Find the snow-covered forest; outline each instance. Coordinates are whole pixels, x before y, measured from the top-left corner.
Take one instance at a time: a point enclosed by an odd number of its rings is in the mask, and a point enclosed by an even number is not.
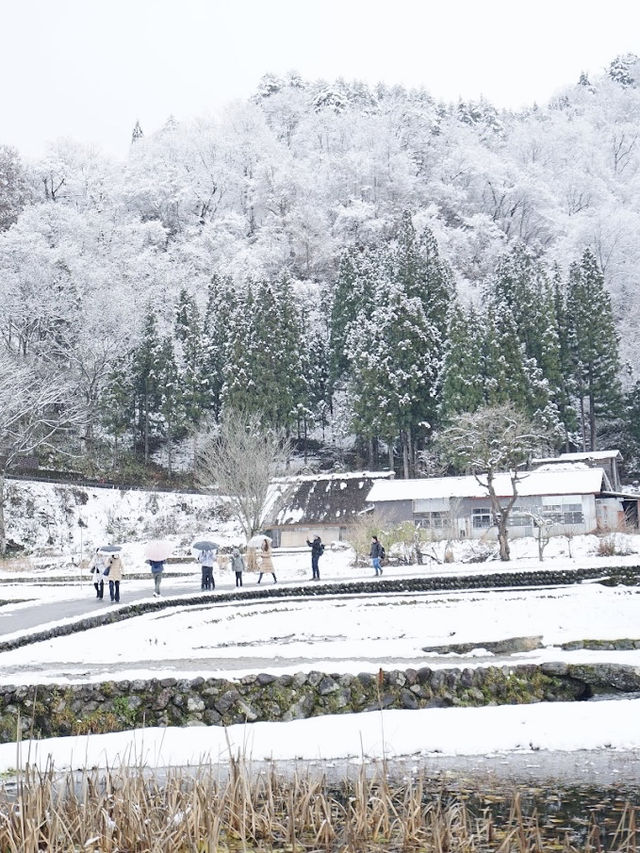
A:
[[[423,91],[265,75],[250,101],[230,104],[222,114],[181,122],[170,117],[159,131],[135,126],[128,158],[118,162],[66,139],[52,143],[46,156],[33,163],[0,144],[0,291],[3,376],[54,375],[82,408],[81,428],[62,434],[94,468],[147,460],[162,446],[166,463],[176,465],[167,449],[193,440],[232,407],[256,408],[292,435],[355,450],[364,464],[388,466],[390,448],[397,468],[413,474],[418,454],[456,413],[510,400],[527,413],[544,417],[558,448],[621,447],[632,471],[640,466],[640,241],[640,59],[619,56],[597,80],[583,77],[548,103],[517,112],[495,110],[489,102],[444,104]],[[12,380],[9,393],[20,394],[20,382]]]

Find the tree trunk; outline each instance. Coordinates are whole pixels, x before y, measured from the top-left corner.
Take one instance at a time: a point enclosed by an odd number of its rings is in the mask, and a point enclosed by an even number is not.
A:
[[[370,436],[368,439],[368,464],[371,471],[374,467],[374,450],[373,437]]]
[[[402,455],[403,461],[403,478],[408,480],[410,476],[409,465],[409,450],[406,431],[402,430],[401,435]]]
[[[510,551],[508,539],[508,531],[507,524],[510,511],[516,499],[516,491],[515,482],[512,481],[514,494],[505,508],[502,506],[493,486],[494,475],[492,471],[487,472],[487,489],[489,493],[490,502],[493,514],[496,522],[498,537],[500,556],[501,561],[510,561]]]
[[[308,455],[308,445],[307,447],[308,432],[307,417],[305,414],[303,418],[304,442],[304,463],[306,467]]]
[[[148,462],[149,452],[149,420],[148,399],[148,395],[145,391],[144,402],[144,460],[146,464]]]
[[[538,525],[538,535],[537,537],[538,541],[538,545],[539,561],[542,562],[543,560],[543,552],[544,548],[542,532],[542,527]]]
[[[500,553],[500,561],[510,561],[510,551],[508,539],[507,520],[502,514],[499,514],[497,519],[498,525],[498,537]]]
[[[5,490],[5,475],[4,471],[0,471],[0,556],[5,557],[7,542],[6,538],[5,517],[4,512]]]
[[[582,438],[582,451],[586,452],[587,448],[586,443],[586,431],[585,414],[584,399],[584,395],[580,394],[580,415]]]
[[[389,438],[388,443],[389,469],[392,471],[394,470],[394,461],[393,440]]]
[[[409,461],[409,476],[413,477],[415,473],[415,467],[414,448],[412,432],[410,427],[407,432],[408,459]]]
[[[589,451],[596,451],[596,419],[593,393],[590,389],[588,400],[589,400],[589,416],[590,438],[590,444]]]

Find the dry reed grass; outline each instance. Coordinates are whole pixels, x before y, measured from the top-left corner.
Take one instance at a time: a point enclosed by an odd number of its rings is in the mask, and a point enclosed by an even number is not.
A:
[[[33,571],[33,565],[29,557],[19,556],[14,556],[12,557],[0,557],[0,570],[4,571],[17,573],[22,572],[29,573]]]
[[[569,837],[556,838],[541,829],[536,814],[526,815],[516,792],[507,818],[497,819],[486,806],[476,815],[461,797],[446,800],[423,778],[391,784],[383,764],[372,776],[363,770],[353,779],[330,785],[324,777],[307,774],[279,775],[274,769],[256,774],[245,760],[232,760],[229,772],[218,772],[213,765],[152,775],[141,767],[60,775],[51,766],[43,772],[27,768],[18,773],[16,792],[0,791],[0,850],[7,853],[90,851],[97,853],[140,853],[274,851],[293,853],[376,853],[380,851],[406,851],[410,853],[539,853],[543,851],[636,851],[636,808],[627,805],[609,848],[596,825],[591,826],[582,847],[574,847]]]

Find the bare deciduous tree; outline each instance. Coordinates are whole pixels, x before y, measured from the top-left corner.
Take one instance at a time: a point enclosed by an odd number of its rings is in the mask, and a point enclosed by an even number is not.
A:
[[[546,447],[548,439],[545,429],[536,425],[510,403],[482,408],[473,413],[462,413],[449,427],[442,431],[438,438],[438,445],[441,455],[457,468],[473,474],[481,486],[487,491],[494,521],[497,529],[501,560],[506,561],[510,559],[508,536],[508,518],[517,498],[517,486],[526,474],[520,469],[533,453]],[[497,473],[508,472],[511,494],[507,496],[497,494],[495,480]]]
[[[217,433],[197,456],[196,480],[201,488],[217,492],[229,498],[234,515],[248,538],[261,530],[268,507],[268,496],[272,479],[285,470],[290,454],[290,446],[282,430],[263,425],[264,421],[258,414],[239,411],[227,411]]]
[[[43,447],[52,446],[53,439],[57,434],[80,424],[82,418],[77,408],[71,403],[69,388],[60,377],[48,374],[41,374],[28,364],[17,360],[9,354],[3,354],[0,358],[0,555],[4,556],[7,544],[4,509],[6,476],[19,460]]]

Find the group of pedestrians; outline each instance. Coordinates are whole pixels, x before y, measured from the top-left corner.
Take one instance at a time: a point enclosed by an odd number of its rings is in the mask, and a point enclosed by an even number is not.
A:
[[[110,600],[115,603],[120,602],[120,585],[123,574],[123,565],[121,557],[117,551],[109,553],[97,548],[89,564],[97,599],[103,600],[106,579],[108,583]],[[217,553],[214,548],[205,548],[198,552],[198,560],[201,565],[201,591],[209,591],[215,589],[214,569],[218,566]],[[273,563],[271,541],[265,536],[260,547],[260,556],[258,585],[265,574],[271,574],[275,584],[277,580]],[[326,549],[318,534],[312,541],[306,540],[311,552],[312,580],[320,580],[319,560]],[[375,534],[371,539],[370,553],[371,563],[377,577],[383,575],[382,562],[386,551]],[[247,567],[245,560],[238,548],[233,548],[230,559],[231,568],[235,575],[235,587],[243,587],[243,574]],[[154,597],[160,596],[161,582],[165,560],[147,560],[154,580]],[[256,549],[248,549],[247,554],[248,569],[258,570]]]
[[[119,602],[120,598],[120,583],[122,579],[123,571],[123,566],[121,558],[118,552],[110,553],[104,553],[97,548],[90,563],[90,570],[93,577],[93,584],[96,591],[96,598],[101,600],[104,596],[105,578],[108,579],[108,585],[111,602]]]

